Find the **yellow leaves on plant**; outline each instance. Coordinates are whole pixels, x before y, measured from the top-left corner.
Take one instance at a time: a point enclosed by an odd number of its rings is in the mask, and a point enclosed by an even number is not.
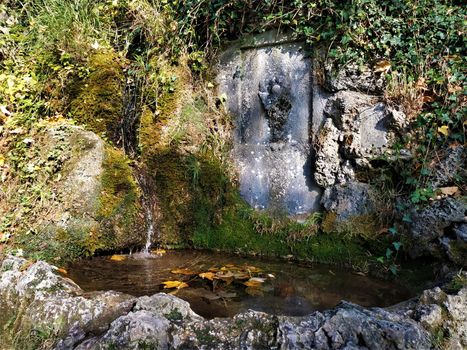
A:
[[[0,154],[0,166],[3,166],[5,163],[5,159],[4,155]]]
[[[439,189],[442,194],[447,196],[451,196],[455,194],[460,189],[456,186],[452,186],[450,187],[444,187]]]
[[[381,60],[375,64],[374,71],[376,73],[386,73],[391,69],[391,65],[390,61],[386,60]]]
[[[171,270],[171,273],[175,274],[190,275],[195,275],[198,273],[186,268],[179,268],[181,269],[177,269]]]
[[[449,126],[445,125],[444,125],[440,127],[438,127],[437,131],[445,136],[449,136]]]
[[[127,258],[126,257],[125,255],[112,255],[110,259],[110,260],[115,261],[123,261]]]
[[[177,281],[176,280],[172,281],[166,281],[161,283],[164,285],[164,289],[174,289],[172,288],[180,289],[189,287],[190,286],[186,283],[181,281]]]
[[[206,272],[204,273],[200,273],[199,276],[200,277],[204,279],[209,279],[207,280],[213,281],[215,277],[215,273],[213,272]]]

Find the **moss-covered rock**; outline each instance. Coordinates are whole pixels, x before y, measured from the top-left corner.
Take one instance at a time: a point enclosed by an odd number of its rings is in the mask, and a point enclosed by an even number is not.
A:
[[[139,191],[135,182],[129,162],[121,151],[114,149],[107,145],[95,134],[78,127],[66,125],[44,127],[30,138],[16,137],[10,143],[10,152],[6,162],[12,167],[17,167],[23,175],[8,177],[6,184],[10,189],[7,196],[2,197],[1,205],[2,213],[8,221],[3,223],[10,234],[7,244],[24,250],[25,254],[31,257],[57,261],[66,261],[80,256],[91,255],[98,251],[118,250],[143,245],[145,224],[140,215]]]
[[[111,139],[115,139],[121,119],[123,108],[123,92],[124,80],[123,61],[115,52],[108,50],[108,51],[96,53],[90,57],[87,66],[90,72],[88,76],[83,80],[79,80],[74,83],[71,88],[71,98],[70,111],[72,116],[78,123],[86,125],[88,129],[101,135],[105,135]]]

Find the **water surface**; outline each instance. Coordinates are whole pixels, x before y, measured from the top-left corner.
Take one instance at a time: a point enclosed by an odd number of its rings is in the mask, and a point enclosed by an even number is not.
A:
[[[169,251],[160,256],[122,256],[120,261],[113,260],[109,257],[98,257],[76,263],[69,268],[68,276],[86,291],[113,290],[137,296],[150,295],[160,292],[172,293],[189,302],[195,312],[207,318],[232,316],[239,312],[250,309],[281,315],[298,316],[333,307],[342,300],[350,301],[366,307],[386,307],[407,299],[415,295],[417,291],[393,282],[373,278],[340,268],[325,265],[303,266],[282,261],[272,261],[241,257],[218,253],[198,251]],[[212,281],[198,277],[198,273],[209,272],[210,269],[216,273],[228,275],[233,273],[238,276],[247,271],[254,278],[264,279],[264,283],[258,283],[254,288],[248,287],[244,284],[248,279],[227,278]],[[189,287],[181,289],[164,289],[163,281],[176,281],[185,282]],[[177,269],[189,270],[190,275],[171,273]]]

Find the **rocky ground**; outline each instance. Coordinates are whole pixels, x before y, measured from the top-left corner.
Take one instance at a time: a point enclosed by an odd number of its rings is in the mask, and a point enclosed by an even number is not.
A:
[[[251,310],[237,315],[231,319],[220,319],[206,320],[192,311],[188,303],[172,295],[158,294],[136,298],[129,295],[110,291],[86,293],[72,281],[59,275],[56,267],[40,261],[33,264],[24,259],[10,256],[3,260],[0,275],[0,334],[0,347],[4,349],[236,349],[430,349],[434,348],[461,349],[467,347],[467,286],[450,284],[449,294],[438,287],[424,291],[419,297],[388,308],[366,308],[344,301],[332,309],[302,317],[275,316]],[[465,280],[465,273],[457,276],[457,281]]]

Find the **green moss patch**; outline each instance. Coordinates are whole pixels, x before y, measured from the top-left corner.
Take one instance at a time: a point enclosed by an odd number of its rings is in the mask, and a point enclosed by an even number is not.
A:
[[[88,65],[90,72],[89,76],[83,81],[76,82],[72,88],[72,95],[75,95],[70,106],[71,115],[79,124],[84,124],[91,130],[101,135],[106,135],[112,139],[115,138],[121,118],[123,107],[123,87],[124,81],[123,64],[120,57],[114,51],[106,51],[91,56]]]

